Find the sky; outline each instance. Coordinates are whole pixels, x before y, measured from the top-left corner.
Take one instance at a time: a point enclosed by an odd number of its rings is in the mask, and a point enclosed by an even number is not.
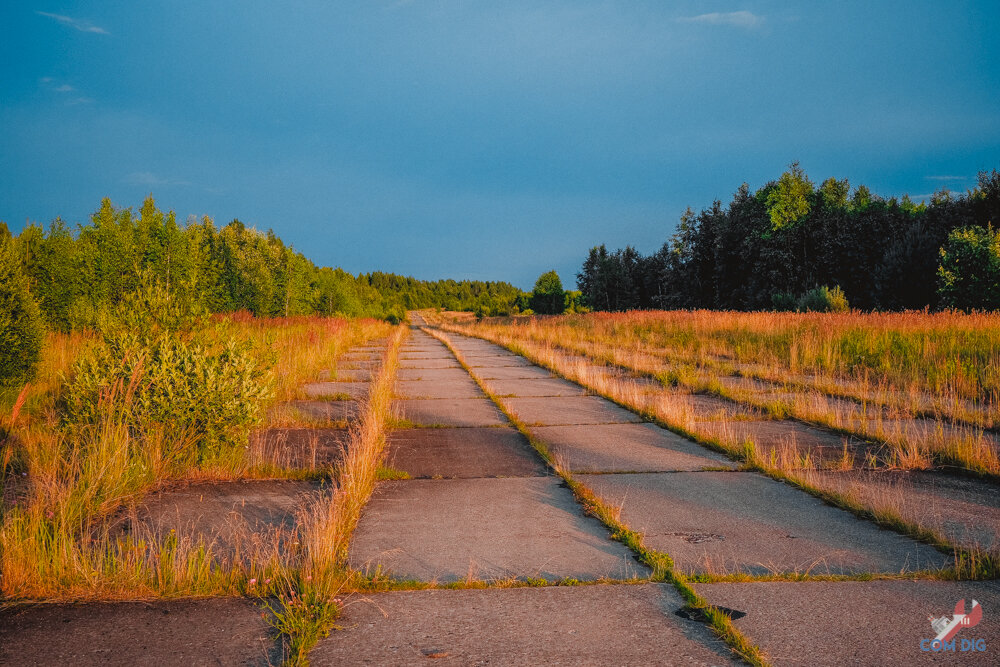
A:
[[[365,2],[289,1],[52,2],[4,2],[0,8],[0,218],[17,232],[27,221],[85,223],[104,197],[136,211],[148,193],[181,220],[208,215],[221,227],[234,218],[277,235],[318,264],[354,272],[388,271],[422,278],[505,280],[529,290],[539,274],[554,268],[570,287],[590,247],[601,243],[653,253],[670,237],[682,212],[728,202],[743,181],[756,190],[798,160],[813,181],[842,177],[884,196],[926,197],[942,188],[965,192],[981,170],[1000,169],[1000,2],[839,1],[835,2],[488,1],[370,0]]]

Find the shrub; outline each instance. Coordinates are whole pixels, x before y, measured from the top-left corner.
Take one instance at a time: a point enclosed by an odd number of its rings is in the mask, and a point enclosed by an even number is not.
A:
[[[954,230],[950,233],[946,243],[940,250],[940,264],[938,268],[938,292],[942,305],[964,310],[1000,310],[1000,234],[991,228],[971,226]]]
[[[826,286],[821,286],[807,292],[798,300],[797,309],[802,312],[848,312],[850,307],[842,289],[838,285],[831,289]]]
[[[44,329],[39,308],[30,292],[27,279],[15,254],[12,239],[5,226],[0,226],[0,386],[23,383],[31,379],[40,356],[44,333]]]
[[[138,434],[163,430],[178,436],[176,440],[191,443],[197,450],[178,454],[203,463],[231,461],[245,443],[250,429],[262,419],[264,407],[273,394],[273,379],[261,366],[249,346],[232,340],[214,341],[206,322],[160,287],[146,285],[124,301],[115,314],[101,323],[102,342],[93,351],[76,360],[61,399],[66,426],[97,424],[109,406],[102,399],[126,389],[122,418]]]
[[[777,311],[794,311],[798,308],[799,298],[790,293],[781,292],[772,294],[771,299],[773,309]]]

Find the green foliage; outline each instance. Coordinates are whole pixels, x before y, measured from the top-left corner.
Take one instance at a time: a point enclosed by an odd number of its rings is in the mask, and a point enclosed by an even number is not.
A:
[[[860,184],[849,199],[847,180],[826,179],[817,191],[810,193],[808,181],[795,164],[785,176],[787,194],[799,190],[800,213],[808,202],[808,214],[791,222],[778,216],[783,226],[776,230],[773,213],[790,207],[778,206],[783,190],[778,180],[754,193],[743,183],[726,207],[719,200],[697,214],[689,209],[682,215],[675,234],[656,253],[644,257],[629,247],[611,252],[603,245],[591,249],[576,280],[589,308],[611,311],[651,308],[699,308],[728,310],[797,309],[799,297],[819,285],[839,286],[852,307],[859,309],[920,309],[928,307],[996,308],[996,299],[984,298],[993,283],[979,276],[994,261],[982,234],[955,242],[965,249],[947,251],[945,263],[940,252],[954,230],[972,227],[986,228],[1000,217],[1000,171],[980,173],[978,186],[964,195],[936,194],[929,203],[916,204],[907,197],[882,199]],[[966,276],[978,281],[978,287],[966,288],[970,283]]]
[[[777,311],[793,311],[798,308],[799,298],[792,294],[785,292],[778,292],[771,295],[772,308]]]
[[[940,263],[938,269],[938,292],[943,305],[964,310],[1000,310],[1000,234],[989,227],[971,226],[953,230],[949,235],[946,243],[940,250]]]
[[[849,183],[847,179],[840,180],[830,177],[821,184],[819,191],[820,197],[823,204],[826,208],[846,208],[848,204],[848,197],[850,189]]]
[[[808,291],[801,296],[797,303],[797,309],[802,312],[832,312],[841,313],[850,311],[850,307],[842,289],[838,285],[831,289],[826,286],[820,286]]]
[[[590,308],[586,306],[582,291],[573,290],[565,291],[564,308],[564,313],[585,313],[590,312]]]
[[[531,309],[540,314],[561,314],[565,307],[565,295],[559,275],[554,270],[542,274],[536,281],[531,298]]]
[[[192,443],[192,450],[177,455],[202,464],[233,460],[238,456],[250,430],[262,417],[264,407],[273,394],[273,380],[253,351],[231,339],[216,341],[205,321],[169,293],[163,284],[147,283],[140,286],[117,310],[101,322],[102,343],[76,361],[63,391],[62,404],[66,425],[99,424],[107,395],[123,393],[131,399],[122,403],[129,411],[121,417],[138,433],[159,429],[178,435],[178,440]]]
[[[31,379],[39,359],[44,335],[44,329],[38,306],[30,293],[27,280],[15,252],[15,245],[5,225],[0,227],[0,386],[21,383]]]
[[[784,173],[775,185],[766,191],[765,202],[773,229],[777,230],[785,228],[795,223],[806,216],[810,212],[813,193],[813,185],[797,162],[791,164],[789,170]]]
[[[154,276],[170,292],[211,312],[247,311],[261,317],[316,314],[383,318],[401,322],[406,310],[433,307],[471,311],[480,308],[493,314],[513,313],[522,292],[508,283],[446,280],[431,282],[383,273],[354,276],[340,269],[319,268],[268,230],[265,234],[234,220],[219,230],[209,217],[178,224],[173,212],[163,213],[148,196],[136,216],[132,209],[118,209],[106,198],[88,223],[73,231],[57,218],[47,229],[29,223],[16,239],[16,253],[46,320],[53,328],[64,330],[94,327],[148,276]]]

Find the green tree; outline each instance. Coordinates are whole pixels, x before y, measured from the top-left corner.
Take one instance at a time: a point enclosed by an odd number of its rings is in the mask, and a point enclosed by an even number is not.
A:
[[[767,193],[765,201],[772,226],[775,230],[789,227],[807,215],[811,207],[810,203],[814,192],[813,185],[797,162],[794,162],[778,181]]]
[[[850,189],[849,183],[847,179],[840,180],[830,177],[821,184],[819,191],[822,202],[825,207],[830,209],[839,208],[846,208],[848,204],[848,197]]]
[[[537,314],[560,314],[564,311],[565,303],[565,295],[561,281],[557,273],[553,270],[542,274],[535,283],[531,299],[531,307]]]
[[[31,379],[39,358],[44,335],[44,330],[39,309],[30,292],[27,279],[15,251],[13,240],[6,226],[0,223],[0,386],[21,383]]]
[[[938,268],[938,292],[942,305],[967,310],[1000,310],[1000,233],[995,232],[991,227],[970,226],[953,230],[949,235],[946,243],[940,250],[940,264]]]

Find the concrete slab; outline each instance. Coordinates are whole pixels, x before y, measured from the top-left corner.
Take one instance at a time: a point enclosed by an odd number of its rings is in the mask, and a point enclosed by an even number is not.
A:
[[[396,379],[400,381],[411,381],[422,380],[432,382],[440,382],[465,381],[469,380],[469,375],[463,368],[457,367],[447,368],[401,368],[397,369]]]
[[[725,399],[714,396],[701,394],[686,394],[686,401],[690,406],[694,419],[701,421],[730,420],[737,418],[762,419],[766,416],[764,412],[750,407],[741,405]]]
[[[648,546],[669,554],[683,571],[718,573],[746,572],[750,573],[797,572],[844,574],[868,572],[896,573],[947,566],[952,559],[934,549],[854,517],[796,489],[754,473],[722,472],[682,472],[621,475],[581,475],[577,478],[612,505],[621,505],[624,523],[645,534]]]
[[[457,428],[425,429],[394,430],[389,433],[389,450],[387,461],[391,467],[405,471],[415,478],[443,477],[453,478],[543,476],[547,474],[545,467],[524,436],[512,428]]]
[[[337,368],[332,371],[325,371],[321,372],[319,379],[325,381],[358,382],[370,382],[373,377],[372,369],[350,368]]]
[[[477,353],[500,354],[510,353],[510,351],[501,346],[483,341],[473,342],[460,340],[453,338],[452,343],[454,348],[464,353]]]
[[[246,600],[230,598],[190,601],[167,601],[42,605],[18,607],[0,611],[0,664],[49,666],[54,665],[141,665],[150,667],[164,665],[256,665],[279,664],[282,656],[276,651],[272,629],[262,617],[262,610]]]
[[[416,424],[427,426],[473,427],[509,425],[509,423],[504,415],[488,398],[474,399],[404,399],[393,402],[400,417]]]
[[[459,354],[469,362],[482,359],[491,360],[501,360],[523,358],[521,356],[500,348],[496,349],[471,349],[463,350],[459,349]]]
[[[305,395],[311,398],[338,397],[338,400],[346,396],[354,400],[362,398],[367,395],[368,389],[368,383],[357,382],[353,381],[329,381],[325,382],[316,382],[303,385],[302,390]]]
[[[627,423],[644,421],[641,417],[602,398],[591,396],[578,396],[574,397],[547,397],[503,398],[504,405],[527,424],[548,426],[578,424]]]
[[[432,350],[447,349],[444,345],[438,341],[427,336],[425,339],[407,341],[402,344],[400,349],[407,350]]]
[[[461,369],[461,364],[453,357],[449,358],[423,359],[399,359],[399,365],[400,369],[433,369],[456,368]]]
[[[377,568],[401,578],[443,582],[514,577],[556,579],[571,577],[585,581],[606,577],[621,579],[649,574],[620,543],[609,541],[606,530],[596,520],[585,517],[569,490],[555,477],[531,477],[527,478],[419,480],[381,483],[364,511],[351,543],[350,562],[354,568]]]
[[[407,666],[431,661],[443,665],[618,665],[663,664],[715,665],[732,663],[727,647],[701,624],[679,618],[672,613],[683,605],[673,588],[659,584],[464,590],[434,590],[384,593],[348,602],[340,622],[345,628],[320,641],[309,656],[313,665],[373,664]]]
[[[463,355],[467,364],[471,368],[494,368],[518,366],[534,366],[534,364],[526,358],[514,355],[490,356],[483,356],[471,357]]]
[[[338,362],[379,362],[382,357],[382,353],[368,352],[348,352],[338,358]]]
[[[470,367],[472,374],[481,379],[537,379],[554,378],[555,376],[547,370],[538,366],[528,365],[530,366],[477,367]]]
[[[439,350],[431,351],[400,351],[399,359],[416,360],[441,359],[449,359],[453,358],[452,352],[443,347]]]
[[[698,470],[708,467],[732,467],[732,463],[725,458],[653,424],[604,424],[600,425],[579,425],[530,428],[532,434],[547,444],[554,455],[563,461],[572,472],[618,472]]]
[[[342,460],[347,438],[347,430],[342,428],[315,428],[294,427],[290,428],[271,428],[251,434],[251,447],[264,452],[268,460],[273,461],[285,468],[314,468],[327,465],[333,465]]]
[[[464,379],[454,379],[445,381],[433,380],[397,381],[394,386],[395,396],[402,398],[415,399],[419,398],[430,399],[461,399],[484,398],[485,396],[476,383],[466,374]]]
[[[902,435],[916,439],[933,440],[940,439],[942,436],[955,439],[967,439],[975,441],[981,440],[996,452],[1000,453],[1000,434],[968,426],[961,426],[931,419],[907,419],[903,420],[885,420],[880,426],[883,433],[890,438]],[[874,429],[874,425],[870,424],[869,428]]]
[[[357,418],[360,408],[357,401],[330,401],[308,400],[299,400],[297,401],[290,401],[287,405],[293,410],[308,419],[324,422],[332,422],[349,421]]]
[[[858,465],[864,464],[864,453],[869,450],[868,445],[860,440],[793,421],[785,420],[772,420],[754,421],[722,421],[698,423],[698,431],[706,431],[722,440],[739,444],[749,439],[755,443],[758,449],[766,454],[797,451],[801,454],[808,453],[818,466],[826,462],[843,459],[846,444],[848,453],[854,456]]]
[[[122,532],[150,531],[161,536],[174,529],[179,536],[213,543],[213,552],[219,555],[228,555],[259,540],[266,542],[274,539],[277,534],[292,530],[295,525],[295,513],[312,500],[321,488],[319,483],[305,481],[275,480],[198,483],[164,489],[148,496],[137,510],[137,520],[126,518]]]
[[[342,360],[337,362],[337,368],[342,369],[362,369],[369,370],[373,372],[380,368],[382,362],[378,361],[356,360]]]
[[[722,375],[715,379],[723,386],[729,389],[756,392],[771,392],[784,386],[780,384],[749,377],[737,376],[730,376]]]
[[[585,389],[579,385],[561,378],[541,378],[537,379],[488,379],[483,382],[491,392],[499,396],[534,397],[563,396],[581,396],[587,393]]]
[[[856,470],[852,471],[808,471],[803,474],[809,482],[823,488],[849,494],[856,499],[876,505],[888,505],[909,521],[934,529],[953,543],[972,549],[983,549],[1000,558],[1000,497],[995,483],[985,480],[931,471],[884,470],[880,471]]]
[[[1000,601],[1000,582],[901,581],[839,582],[778,582],[735,584],[695,584],[695,589],[711,603],[744,612],[745,616],[734,621],[735,625],[766,651],[774,665],[808,665],[812,666],[954,664],[996,665],[1000,636],[1000,621],[995,611]],[[964,599],[967,611],[971,611],[973,598],[981,603],[984,613],[978,625],[960,631],[956,636],[956,652],[922,651],[922,641],[935,639],[928,617],[952,619],[957,603]],[[969,641],[982,640],[984,651],[961,651],[962,639]]]

